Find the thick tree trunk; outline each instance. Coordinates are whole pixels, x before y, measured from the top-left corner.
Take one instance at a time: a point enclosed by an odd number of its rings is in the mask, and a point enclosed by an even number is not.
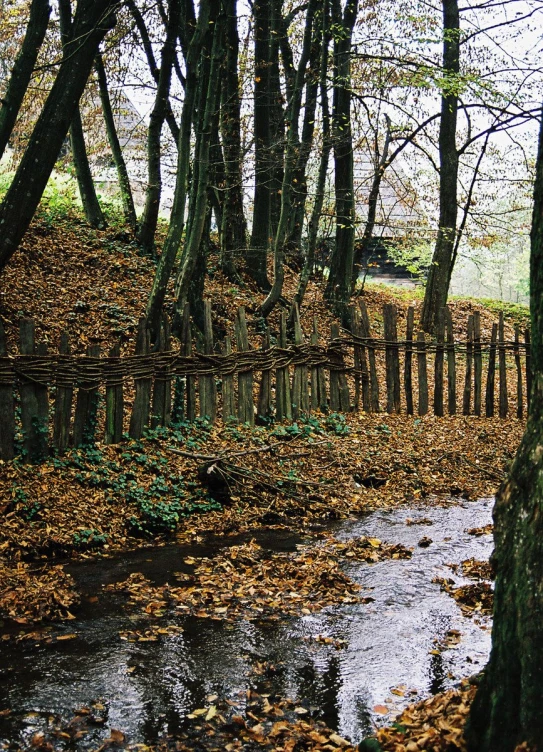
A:
[[[185,219],[185,209],[190,159],[190,144],[195,101],[198,85],[198,63],[204,39],[208,31],[210,10],[210,0],[200,1],[198,21],[189,45],[186,64],[187,70],[185,96],[181,117],[175,192],[168,231],[158,263],[152,288],[146,308],[146,315],[148,319],[152,337],[156,337],[159,330],[161,316],[168,284],[175,262],[183,234]]]
[[[180,0],[170,0],[166,36],[161,55],[161,63],[153,109],[151,113],[148,131],[147,146],[148,178],[145,204],[138,235],[139,244],[146,253],[150,254],[154,253],[154,243],[159,213],[162,186],[161,173],[161,138],[163,125],[170,109],[169,98],[172,70],[176,52],[176,46],[180,14]]]
[[[114,24],[114,0],[78,0],[74,22],[74,41],[66,45],[58,74],[33,131],[27,147],[8,191],[0,207],[0,269],[2,269],[16,250],[33,217],[57,158],[89,76],[100,41]]]
[[[225,5],[226,21],[225,35],[226,53],[224,75],[222,86],[221,116],[220,123],[225,169],[225,176],[221,236],[221,268],[231,278],[237,278],[236,262],[245,255],[246,245],[246,225],[243,207],[243,193],[241,163],[241,108],[238,69],[239,43],[237,20],[237,0],[226,0]]]
[[[189,295],[189,291],[199,255],[203,247],[202,240],[208,213],[208,193],[210,170],[210,146],[213,117],[219,105],[219,77],[220,65],[223,54],[223,20],[219,13],[219,0],[211,0],[211,8],[210,17],[213,21],[212,46],[210,59],[201,61],[205,68],[200,76],[199,131],[196,138],[195,161],[195,171],[191,193],[190,226],[175,284],[175,312],[174,325],[178,332],[181,324],[184,307]]]
[[[0,102],[0,159],[4,153],[8,143],[31,78],[39,51],[46,33],[51,9],[47,0],[32,0],[29,19],[23,44],[14,64],[6,91]]]
[[[530,267],[533,383],[527,427],[508,479],[499,490],[494,511],[494,530],[495,548],[493,562],[496,573],[494,616],[491,655],[472,707],[467,732],[470,750],[474,752],[513,752],[517,745],[526,742],[537,751],[543,750],[543,716],[542,707],[543,685],[543,121],[542,117],[536,173],[532,227]]]
[[[278,301],[281,295],[284,279],[284,259],[285,247],[289,226],[289,219],[292,208],[292,199],[294,191],[294,180],[297,164],[299,139],[298,132],[298,123],[301,107],[306,67],[310,56],[313,22],[316,10],[317,0],[310,0],[307,11],[303,44],[287,116],[289,124],[286,148],[284,173],[281,191],[281,208],[278,226],[274,241],[274,280],[272,288],[262,305],[262,316],[267,317]]]
[[[324,295],[336,314],[345,320],[350,297],[354,252],[355,226],[355,205],[353,181],[354,166],[351,125],[351,64],[351,45],[352,33],[357,14],[358,0],[348,0],[342,16],[340,0],[332,0],[332,22],[341,27],[341,34],[337,35],[334,47],[334,82],[333,135],[335,170],[336,225],[335,246],[331,259],[329,276]]]
[[[72,155],[80,197],[86,219],[91,227],[100,228],[105,227],[105,221],[96,192],[88,158],[80,109],[78,105],[70,127],[70,143]],[[63,49],[72,40],[73,36],[70,0],[59,0],[59,17]]]
[[[270,51],[270,0],[256,0],[253,5],[255,61],[254,108],[255,172],[255,187],[254,191],[252,229],[246,260],[246,271],[264,291],[270,289],[267,273],[267,258],[271,236],[270,215],[271,208],[270,187],[271,178],[270,171],[271,135],[269,105],[271,56]]]
[[[101,55],[97,54],[95,65],[97,73],[102,111],[108,140],[117,172],[124,217],[128,226],[135,232],[137,223],[136,214],[130,182],[115,123],[108,87],[106,74]]]
[[[438,234],[429,273],[421,317],[421,325],[425,331],[433,332],[439,311],[446,305],[453,262],[456,235],[457,213],[458,153],[456,145],[456,138],[458,103],[457,89],[455,80],[460,70],[460,30],[458,0],[443,0],[444,39],[443,44],[443,59],[444,75],[449,78],[442,96],[439,140],[440,176],[439,200],[440,206]]]
[[[270,239],[276,236],[280,218],[282,198],[281,191],[284,178],[284,167],[286,140],[285,135],[285,115],[284,100],[282,91],[279,58],[279,51],[281,31],[282,8],[283,0],[268,0],[270,4],[270,55],[268,101],[268,116],[270,123],[270,147],[268,155],[269,165],[270,209]]]

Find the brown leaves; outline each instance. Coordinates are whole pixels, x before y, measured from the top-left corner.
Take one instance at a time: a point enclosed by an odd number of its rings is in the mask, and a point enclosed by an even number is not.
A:
[[[29,625],[40,622],[45,619],[57,619],[65,620],[74,618],[70,610],[79,603],[79,597],[73,588],[74,584],[72,577],[64,571],[63,566],[57,565],[37,570],[28,564],[20,562],[16,567],[0,567],[0,616],[11,619],[23,625]]]
[[[493,610],[493,604],[494,594],[491,585],[485,582],[478,583],[471,585],[467,585],[455,588],[453,580],[442,578],[435,578],[431,581],[440,585],[442,590],[448,593],[456,600],[465,616],[471,616],[475,613],[487,615],[491,615]]]

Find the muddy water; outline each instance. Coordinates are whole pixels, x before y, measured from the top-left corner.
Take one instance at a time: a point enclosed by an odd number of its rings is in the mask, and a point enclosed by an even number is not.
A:
[[[444,507],[377,512],[360,519],[335,524],[329,529],[342,540],[367,535],[414,547],[413,559],[372,564],[355,563],[345,566],[352,578],[371,591],[374,602],[334,608],[295,620],[227,623],[183,617],[179,622],[184,632],[160,642],[128,643],[119,639],[119,631],[147,628],[143,616],[124,613],[120,596],[103,594],[101,585],[125,579],[130,572],[142,572],[159,585],[183,568],[184,556],[212,555],[225,541],[205,546],[171,546],[132,553],[121,558],[72,565],[70,570],[87,599],[76,620],[63,627],[66,633],[77,633],[77,638],[48,644],[0,643],[0,710],[12,709],[11,715],[0,715],[0,743],[24,744],[33,733],[46,727],[57,716],[71,718],[74,710],[100,698],[108,707],[108,725],[78,742],[80,749],[95,748],[111,727],[125,731],[131,742],[151,743],[180,729],[188,712],[205,704],[207,695],[216,694],[236,699],[250,686],[258,691],[276,693],[302,702],[341,734],[357,741],[388,718],[383,713],[385,706],[392,713],[411,701],[454,685],[456,679],[477,672],[486,662],[490,645],[489,621],[464,618],[455,602],[430,581],[436,576],[452,576],[447,564],[471,557],[487,559],[492,547],[491,535],[478,538],[466,534],[466,528],[481,527],[491,521],[492,500],[452,503]],[[267,531],[256,539],[270,550],[293,550],[299,539],[282,531]],[[436,651],[435,640],[443,640],[450,629],[462,632],[460,644]],[[319,635],[345,641],[342,649],[314,640]],[[431,519],[432,525],[405,524],[407,519]],[[416,544],[425,535],[433,540],[429,547],[421,548]]]

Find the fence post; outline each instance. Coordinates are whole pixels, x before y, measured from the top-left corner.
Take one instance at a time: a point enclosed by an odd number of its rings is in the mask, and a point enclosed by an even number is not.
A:
[[[473,333],[474,347],[473,351],[474,371],[474,413],[477,417],[481,415],[482,391],[482,361],[481,338],[480,311],[475,311],[473,315]]]
[[[208,419],[212,424],[216,419],[216,387],[214,374],[209,375],[203,375],[199,377],[200,416]],[[207,355],[213,355],[213,338],[212,323],[211,300],[204,300],[204,353]]]
[[[27,461],[34,462],[38,461],[47,455],[47,442],[45,428],[40,425],[40,401],[38,397],[40,387],[36,382],[23,376],[19,386],[21,405],[21,418],[23,437],[23,448]],[[33,319],[22,319],[20,323],[20,355],[35,355],[35,327]]]
[[[124,398],[123,391],[123,376],[119,373],[121,348],[119,341],[110,349],[108,357],[105,364],[106,382],[106,406],[105,439],[105,444],[117,444],[121,442],[123,431]]]
[[[514,328],[514,354],[517,376],[517,417],[520,421],[523,417],[523,381],[521,363],[519,343],[520,343],[520,330],[518,324]]]
[[[406,343],[404,367],[404,385],[406,400],[406,409],[408,415],[413,415],[414,410],[413,405],[412,372],[413,339],[414,329],[414,309],[411,305],[407,311],[406,334]]]
[[[496,355],[496,345],[498,329],[498,326],[495,322],[492,326],[491,339],[489,353],[488,369],[485,400],[485,417],[494,417],[495,399],[495,377]]]
[[[67,332],[63,331],[60,336],[58,370],[56,376],[56,391],[54,409],[53,434],[53,442],[56,449],[59,454],[63,454],[69,443],[70,427],[74,388],[74,382],[69,363],[65,362],[70,355],[69,337]]]
[[[301,414],[309,412],[308,373],[307,365],[306,364],[295,365],[294,370],[292,394],[292,413],[295,420],[299,418]],[[294,344],[299,347],[303,344],[303,335],[301,327],[298,305],[294,303]]]
[[[258,398],[257,415],[259,421],[264,423],[270,419],[272,415],[271,390],[271,368],[267,367],[262,369]],[[262,338],[262,352],[267,353],[270,349],[270,337],[269,330],[267,326]]]
[[[222,380],[223,420],[226,422],[236,417],[234,382],[233,371],[222,372]],[[232,354],[232,343],[231,338],[228,334],[225,338],[223,349],[223,355],[228,356]]]
[[[387,413],[399,413],[401,409],[400,376],[399,353],[397,339],[397,312],[396,307],[392,304],[385,304],[383,308],[384,335],[385,341],[385,353],[387,396]]]
[[[149,424],[152,377],[145,375],[141,377],[134,378],[135,388],[135,397],[129,424],[129,434],[130,438],[138,440],[142,437],[144,429]],[[149,333],[147,326],[147,321],[145,317],[141,317],[139,322],[136,341],[135,354],[141,356],[148,355],[150,350]]]
[[[471,387],[472,371],[474,318],[471,313],[468,317],[467,330],[466,357],[466,364],[465,381],[463,395],[463,415],[470,415],[471,411]]]
[[[11,362],[8,357],[7,346],[4,327],[0,320],[0,459],[8,461],[14,458],[15,418],[15,408],[14,393],[15,373]]]
[[[417,335],[417,359],[418,381],[418,414],[422,416],[428,413],[428,389],[427,366],[427,359],[425,335],[421,330]]]
[[[333,323],[331,326],[331,348],[329,354],[330,366],[330,409],[334,412],[349,412],[350,408],[350,397],[345,375],[342,370],[344,367],[344,359],[340,350],[336,351],[333,346],[334,341],[340,339],[340,331],[339,324]]]
[[[445,315],[447,338],[447,366],[448,388],[448,411],[449,415],[456,415],[456,359],[454,335],[452,315],[449,308],[445,306]]]
[[[171,418],[171,386],[172,382],[171,369],[170,365],[167,364],[158,368],[155,373],[152,405],[151,426],[153,429],[159,426],[168,426]],[[168,317],[163,315],[161,319],[156,348],[159,353],[170,353],[171,347],[171,336],[170,325]]]
[[[85,362],[90,372],[86,374],[85,379],[79,382],[74,420],[74,446],[79,447],[94,444],[95,437],[98,402],[99,379],[98,374],[92,374],[93,366],[100,357],[100,345],[93,345],[88,347]]]
[[[507,377],[506,362],[505,336],[504,333],[504,316],[502,310],[499,315],[498,334],[499,345],[498,349],[499,371],[499,414],[500,418],[505,418],[508,413]]]
[[[379,383],[377,375],[375,352],[375,346],[371,339],[371,329],[367,309],[364,301],[360,300],[359,305],[361,317],[361,322],[362,335],[368,342],[368,356],[370,384],[370,409],[374,412],[380,412],[379,395]]]
[[[250,368],[243,371],[238,371],[238,418],[241,423],[247,423],[252,426],[254,422],[253,389],[253,370]],[[244,307],[239,307],[237,313],[235,327],[238,353],[249,352],[249,347],[247,327]]]
[[[276,418],[279,422],[292,419],[291,391],[290,388],[289,371],[288,366],[276,369]],[[287,317],[284,311],[280,315],[279,346],[282,350],[287,348]]]
[[[436,324],[436,347],[434,365],[434,414],[439,417],[444,416],[444,349],[445,327],[445,320],[444,309],[440,308],[438,312]]]

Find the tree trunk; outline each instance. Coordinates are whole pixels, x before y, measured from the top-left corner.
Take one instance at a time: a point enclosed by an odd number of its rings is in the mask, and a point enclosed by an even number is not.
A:
[[[355,206],[353,181],[354,173],[350,106],[351,102],[351,47],[352,33],[357,14],[358,0],[348,0],[342,16],[340,0],[332,0],[332,23],[339,26],[341,33],[336,35],[334,47],[334,81],[333,134],[335,173],[336,225],[335,246],[331,259],[329,276],[325,292],[325,296],[335,312],[345,321],[351,292],[355,231]]]
[[[0,270],[4,267],[17,248],[33,217],[57,158],[89,76],[99,44],[109,29],[114,25],[113,0],[79,0],[74,19],[74,40],[65,47],[62,61],[57,76],[33,131],[22,159],[6,195],[0,207]]]
[[[130,182],[115,123],[108,87],[106,74],[101,55],[97,54],[95,65],[97,73],[102,111],[108,140],[117,172],[125,222],[135,232],[137,223],[136,214]]]
[[[175,191],[168,231],[154,277],[153,285],[146,308],[146,315],[148,319],[152,339],[157,337],[168,284],[183,235],[185,216],[185,209],[190,158],[190,144],[195,100],[198,83],[198,62],[205,36],[208,31],[210,8],[209,0],[200,1],[198,21],[189,45],[186,64],[187,70],[185,96],[182,109],[178,153]]]
[[[223,81],[220,124],[225,168],[225,178],[221,235],[221,268],[232,280],[237,277],[236,260],[244,256],[246,248],[246,225],[243,207],[243,193],[241,163],[241,108],[238,69],[239,43],[237,20],[237,0],[225,0],[226,21],[225,35],[226,53]]]
[[[330,136],[330,119],[327,84],[327,78],[330,38],[329,23],[330,25],[328,0],[325,0],[322,15],[322,40],[319,83],[321,95],[322,127],[322,146],[313,207],[308,225],[307,252],[297,289],[291,308],[289,318],[292,322],[296,305],[300,310],[305,294],[310,276],[313,271],[318,233],[324,198],[330,155],[332,147]]]
[[[39,51],[44,39],[48,24],[51,9],[47,0],[32,0],[29,19],[23,44],[14,64],[6,91],[0,102],[0,160],[8,143],[31,78]]]
[[[246,261],[246,271],[264,291],[270,289],[267,273],[267,257],[270,240],[270,168],[271,136],[269,106],[271,56],[270,51],[270,0],[256,0],[253,5],[255,61],[254,108],[255,172],[255,188],[254,192],[252,230]]]
[[[210,167],[210,146],[213,117],[219,103],[219,77],[220,65],[223,54],[223,19],[219,12],[219,0],[211,0],[210,18],[214,23],[210,25],[212,29],[212,47],[209,59],[203,54],[202,65],[204,69],[200,76],[199,131],[196,138],[195,157],[195,171],[191,192],[190,225],[175,285],[175,308],[174,327],[179,331],[182,320],[184,306],[187,301],[194,271],[198,259],[198,255],[203,247],[202,240],[207,216]]]
[[[138,241],[144,252],[152,255],[154,251],[154,242],[158,220],[162,184],[161,177],[161,140],[162,128],[170,108],[169,97],[172,71],[174,59],[176,55],[176,46],[180,13],[180,0],[170,0],[165,42],[162,49],[160,70],[154,104],[149,123],[147,145],[148,179],[145,204],[138,235]]]
[[[445,82],[441,103],[441,114],[439,140],[440,174],[439,200],[440,206],[438,234],[429,273],[421,317],[421,326],[425,331],[433,332],[439,311],[446,305],[453,261],[456,233],[457,213],[458,153],[456,145],[457,114],[458,110],[457,77],[460,70],[460,30],[458,0],[443,0],[444,39],[443,44],[443,63]]]
[[[289,124],[285,157],[284,175],[281,191],[281,210],[277,230],[274,241],[274,280],[272,288],[262,305],[262,316],[267,317],[281,296],[284,278],[284,255],[289,225],[289,217],[292,210],[293,184],[297,163],[299,138],[298,133],[298,123],[301,107],[306,68],[311,48],[313,22],[316,10],[317,0],[310,0],[307,11],[303,44],[287,116]]]
[[[473,704],[466,733],[470,749],[474,752],[513,752],[517,745],[526,742],[535,750],[543,750],[543,715],[541,705],[543,690],[543,350],[543,121],[542,117],[537,161],[531,238],[530,281],[530,301],[531,307],[533,383],[527,427],[509,476],[498,493],[494,510],[494,531],[495,549],[492,560],[496,573],[495,597],[491,655]]]
[[[279,51],[281,32],[282,6],[283,0],[268,0],[270,4],[270,54],[268,100],[268,110],[267,114],[270,124],[270,146],[268,154],[269,168],[270,206],[270,240],[276,236],[280,218],[282,198],[281,191],[284,179],[285,141],[285,121],[284,100],[282,91],[279,58]]]
[[[105,221],[96,192],[95,186],[88,158],[79,104],[75,111],[70,128],[70,143],[75,172],[84,213],[90,227],[101,228],[105,227]],[[59,17],[63,49],[73,39],[73,35],[70,0],[59,0]]]

